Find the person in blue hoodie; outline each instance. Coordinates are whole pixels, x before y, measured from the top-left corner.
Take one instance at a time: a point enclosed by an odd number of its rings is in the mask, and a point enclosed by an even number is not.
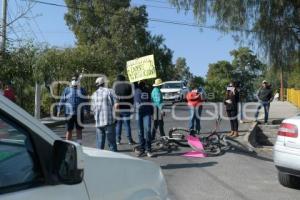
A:
[[[153,107],[151,101],[151,95],[150,90],[146,85],[144,81],[139,81],[141,82],[135,83],[136,87],[135,91],[134,100],[137,116],[138,133],[140,148],[139,152],[137,152],[137,156],[139,157],[143,156],[146,152],[147,157],[153,157],[151,146],[152,137],[151,136],[151,117],[153,113]]]

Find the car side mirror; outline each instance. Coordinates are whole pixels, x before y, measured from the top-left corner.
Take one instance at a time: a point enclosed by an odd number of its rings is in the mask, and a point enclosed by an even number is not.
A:
[[[53,165],[54,173],[57,175],[58,179],[61,183],[70,185],[75,184],[82,182],[84,174],[84,167],[83,152],[82,148],[79,144],[69,141],[57,140],[54,142],[53,151]]]

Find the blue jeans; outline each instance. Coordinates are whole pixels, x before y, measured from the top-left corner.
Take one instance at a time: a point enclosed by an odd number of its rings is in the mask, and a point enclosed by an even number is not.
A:
[[[101,127],[96,128],[96,145],[98,149],[104,149],[105,147],[105,142],[107,136],[108,146],[111,151],[112,151],[116,152],[117,150],[116,140],[115,131],[115,126],[113,125],[107,125],[109,126]]]
[[[140,142],[141,151],[145,151],[151,152],[151,143],[152,139],[151,132],[151,114],[139,113],[138,114],[138,121],[137,119],[138,128],[139,144]]]
[[[128,140],[130,143],[133,139],[132,140],[131,130],[130,119],[131,113],[127,112],[120,112],[119,119],[117,120],[116,131],[117,141],[120,142],[121,140],[122,125],[124,121],[124,123],[127,135]]]
[[[256,120],[257,120],[259,113],[260,109],[263,107],[264,107],[264,111],[265,115],[264,118],[264,122],[267,123],[268,121],[269,115],[270,103],[268,102],[260,102],[260,104],[255,115]]]
[[[200,123],[200,119],[202,111],[202,106],[198,106],[200,107],[190,107],[190,114],[189,129],[191,130],[195,130],[198,134],[200,131],[201,127]]]

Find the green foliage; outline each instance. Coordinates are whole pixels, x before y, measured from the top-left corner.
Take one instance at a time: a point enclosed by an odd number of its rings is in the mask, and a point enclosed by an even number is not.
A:
[[[190,71],[190,69],[187,65],[186,60],[185,58],[180,57],[178,58],[177,58],[174,70],[174,73],[173,78],[176,80],[185,80],[189,81],[192,77],[192,75]]]
[[[204,87],[205,83],[205,81],[203,77],[199,76],[193,76],[191,79],[190,84],[189,82],[189,87],[192,89],[202,87]]]
[[[213,99],[209,99],[215,101],[222,101],[224,97],[226,87],[232,79],[232,75],[233,67],[230,62],[226,61],[218,61],[217,63],[211,64],[209,66],[208,72],[206,78],[206,86],[205,88],[207,93],[212,94],[213,94]]]
[[[35,73],[36,69],[34,64],[37,57],[39,53],[39,49],[35,47],[32,43],[28,43],[18,48],[14,48],[10,49],[11,53],[7,55],[7,58],[1,64],[0,76],[0,80],[7,84],[12,84],[13,87],[17,96],[17,103],[28,111],[32,113],[33,112],[34,98],[34,83],[36,79]]]
[[[255,92],[261,79],[264,78],[266,67],[263,63],[261,63],[257,57],[249,48],[242,47],[229,53],[233,56],[232,64],[227,61],[220,61],[216,63],[209,65],[209,69],[207,74],[206,85],[206,89],[208,93],[213,93],[214,95],[215,101],[219,101],[223,99],[226,87],[231,81],[236,81],[241,83],[241,89],[242,93],[245,100],[251,98]]]
[[[244,47],[239,48],[239,49],[231,51],[230,53],[233,58],[232,65],[234,70],[232,76],[233,80],[236,80],[241,82],[241,94],[242,99],[247,99],[251,98],[256,91],[258,86],[259,85],[256,85],[262,83],[259,81],[260,77],[265,78],[261,76],[265,73],[266,68],[266,64],[265,66],[250,49],[245,47]]]
[[[248,0],[170,0],[171,3],[180,9],[184,10],[192,8],[196,19],[200,24],[204,24],[209,16],[215,20],[217,28],[222,31],[231,33],[242,38],[252,38],[251,42],[258,41],[259,47],[269,58],[272,64],[275,64],[276,68],[284,67],[289,68],[292,61],[291,56],[295,51],[299,51],[300,37],[300,0],[270,0],[266,1]],[[300,56],[299,52],[298,52],[298,59]]]
[[[154,54],[156,67],[158,76],[166,80],[172,80],[174,76],[174,65],[172,62],[173,53],[164,43],[164,39],[162,36],[152,35],[147,30],[148,23],[146,7],[130,7],[130,0],[114,0],[107,2],[107,0],[65,0],[68,10],[65,16],[66,23],[74,33],[77,39],[77,46],[72,48],[58,49],[59,48],[40,47],[31,43],[17,48],[10,49],[7,60],[0,65],[5,69],[0,71],[0,80],[8,81],[12,81],[14,87],[18,96],[18,103],[29,112],[33,114],[34,94],[34,87],[36,82],[45,86],[43,90],[42,101],[42,114],[48,113],[51,104],[57,101],[51,97],[47,89],[53,81],[70,81],[70,79],[75,73],[94,74],[100,74],[108,76],[110,86],[115,79],[117,74],[121,73],[126,75],[126,61],[147,55]],[[94,83],[96,77],[82,79],[82,85],[90,94],[95,90]],[[59,84],[53,88],[54,95],[60,95],[65,85]]]

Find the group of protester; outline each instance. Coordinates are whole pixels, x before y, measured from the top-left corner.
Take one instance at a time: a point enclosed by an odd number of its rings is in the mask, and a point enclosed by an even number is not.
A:
[[[82,132],[85,113],[89,115],[90,111],[94,116],[96,131],[96,146],[100,149],[104,149],[106,140],[111,151],[118,151],[118,145],[122,145],[122,128],[124,124],[128,143],[130,145],[138,144],[133,140],[131,128],[131,119],[134,113],[136,113],[136,118],[140,151],[136,153],[139,157],[145,155],[152,157],[151,141],[155,139],[158,129],[161,136],[165,136],[164,123],[163,96],[160,89],[163,83],[161,79],[156,79],[152,87],[144,80],[132,84],[126,81],[125,75],[118,75],[114,84],[113,88],[107,88],[107,81],[105,77],[98,77],[95,82],[96,90],[89,99],[86,92],[80,85],[80,81],[78,76],[74,76],[71,82],[71,86],[64,89],[57,111],[58,117],[63,107],[67,120],[67,125],[66,140],[72,140],[72,130],[76,127],[77,142],[82,144]],[[226,93],[224,101],[225,108],[230,121],[231,129],[229,136],[234,137],[239,137],[238,128],[239,124],[238,120],[240,96],[240,88],[238,82],[231,82],[226,89]],[[203,106],[203,102],[206,101],[202,88],[193,88],[186,96],[187,103],[190,109],[189,129],[199,134],[201,127],[200,123]],[[258,92],[257,96],[260,104],[255,115],[256,121],[258,117],[259,111],[263,106],[265,113],[265,117],[264,122],[267,123],[269,114],[270,103],[273,98],[272,90],[270,85],[264,80]]]
[[[239,136],[238,129],[238,118],[239,110],[238,110],[240,99],[240,90],[239,83],[237,82],[231,82],[227,88],[224,102],[227,114],[230,120],[231,130],[229,136],[233,137],[237,137]],[[257,122],[258,120],[259,112],[262,107],[264,108],[264,123],[267,123],[269,118],[270,103],[273,101],[274,95],[273,97],[273,92],[270,84],[265,80],[264,80],[261,87],[260,87],[256,96],[259,103],[259,105],[255,114],[255,118]],[[279,97],[278,93],[277,96]]]
[[[57,108],[57,116],[60,116],[62,108],[67,118],[66,129],[66,140],[72,140],[74,126],[76,129],[77,143],[82,144],[82,133],[85,114],[89,117],[91,112],[94,117],[96,129],[96,146],[100,149],[104,149],[106,140],[111,151],[118,151],[117,145],[121,145],[122,126],[125,125],[126,134],[129,146],[137,144],[133,139],[131,129],[131,119],[134,113],[136,113],[136,118],[140,150],[137,154],[138,157],[145,155],[152,157],[151,141],[155,140],[158,129],[161,136],[165,136],[164,123],[163,96],[160,89],[163,83],[161,79],[156,79],[152,87],[147,85],[147,81],[142,80],[133,84],[129,83],[123,75],[118,75],[112,89],[107,87],[108,80],[104,77],[97,78],[95,82],[96,89],[90,99],[84,88],[80,87],[80,77],[76,75],[72,77],[70,86],[65,88],[61,96],[60,102]],[[239,125],[238,118],[239,113],[240,91],[239,83],[232,81],[226,89],[224,103],[228,118],[229,118],[231,127],[230,137],[239,137],[238,129]],[[189,107],[190,111],[189,130],[199,134],[201,129],[201,115],[203,108],[203,102],[206,101],[204,93],[201,88],[193,88],[186,96],[187,103]],[[264,108],[264,123],[268,123],[270,103],[274,98],[279,98],[279,94],[274,95],[270,84],[264,80],[258,91],[257,96],[259,103],[255,116],[256,122],[258,119],[260,108]],[[10,83],[5,85],[0,80],[0,94],[15,102],[16,98],[14,91]]]
[[[133,113],[137,113],[138,139],[139,137],[140,150],[137,154],[138,157],[145,155],[152,157],[151,141],[155,139],[158,128],[161,136],[165,136],[164,127],[163,97],[160,88],[162,84],[162,79],[156,79],[152,91],[145,81],[140,81],[133,84],[127,82],[124,75],[118,75],[112,89],[107,87],[108,80],[104,77],[97,78],[95,82],[96,90],[91,97],[90,107],[89,104],[89,99],[85,90],[80,85],[80,81],[77,76],[72,77],[71,86],[64,89],[60,102],[57,108],[58,117],[63,107],[67,118],[67,126],[66,139],[72,140],[72,131],[76,126],[77,140],[78,143],[82,144],[82,134],[84,113],[91,113],[94,115],[96,131],[96,144],[98,149],[104,149],[106,140],[111,151],[118,151],[117,145],[121,145],[121,137],[122,127],[124,124],[127,136],[128,144],[133,145],[137,143],[132,139],[131,128],[131,118]],[[153,128],[152,125],[152,118],[153,120]]]

